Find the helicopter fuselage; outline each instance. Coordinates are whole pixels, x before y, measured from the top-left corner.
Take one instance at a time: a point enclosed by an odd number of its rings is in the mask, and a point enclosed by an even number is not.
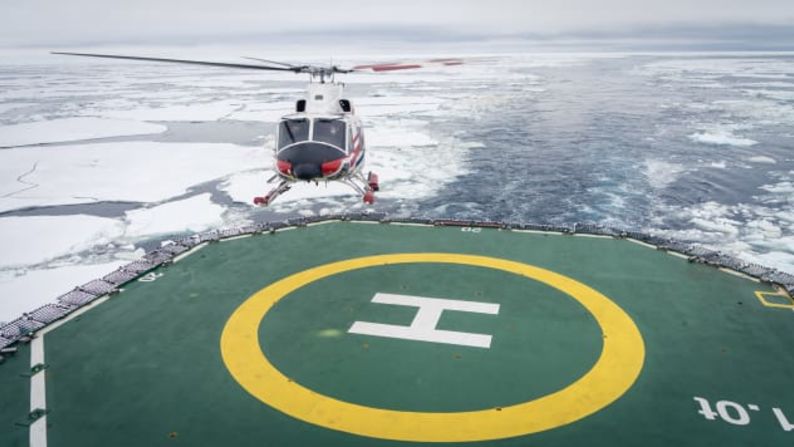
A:
[[[277,128],[275,148],[275,170],[281,178],[291,181],[308,181],[335,180],[356,174],[363,166],[366,150],[362,122],[355,114],[350,101],[342,98],[343,84],[332,83],[309,83],[306,99],[298,101],[296,105],[296,112],[283,116]]]

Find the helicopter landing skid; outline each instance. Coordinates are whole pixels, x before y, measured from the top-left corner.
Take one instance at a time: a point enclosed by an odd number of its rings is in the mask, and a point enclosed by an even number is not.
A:
[[[291,188],[290,182],[284,179],[279,185],[270,191],[267,195],[254,197],[253,201],[254,205],[261,206],[266,206],[270,204],[277,197]]]
[[[338,181],[349,186],[362,196],[363,202],[370,205],[374,203],[375,199],[374,193],[379,190],[378,176],[371,171],[366,178],[362,174],[358,173]],[[291,181],[287,180],[282,180],[277,187],[273,188],[267,195],[254,197],[253,202],[255,206],[267,206],[274,201],[277,197],[291,189]]]
[[[378,176],[370,171],[366,180],[361,173],[357,173],[350,177],[341,181],[355,190],[362,196],[363,202],[370,205],[374,203],[375,199],[374,192],[379,191]]]

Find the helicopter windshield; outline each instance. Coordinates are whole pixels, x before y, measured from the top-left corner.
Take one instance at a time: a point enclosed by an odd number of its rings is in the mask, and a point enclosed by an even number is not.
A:
[[[308,140],[309,134],[309,121],[306,119],[290,119],[281,121],[279,128],[279,149],[292,144]]]
[[[327,143],[342,149],[346,149],[346,124],[343,120],[318,118],[314,120],[313,140],[319,142]]]

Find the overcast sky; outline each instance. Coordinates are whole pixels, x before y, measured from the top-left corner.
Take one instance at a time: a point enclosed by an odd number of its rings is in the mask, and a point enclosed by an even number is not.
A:
[[[53,46],[152,43],[205,43],[209,40],[221,42],[269,37],[273,34],[303,36],[313,33],[331,33],[338,37],[369,38],[381,34],[388,39],[468,39],[499,36],[549,37],[586,36],[663,37],[667,34],[703,38],[729,38],[765,40],[764,31],[769,30],[768,39],[794,39],[794,0],[388,0],[280,0],[0,0],[0,47]]]

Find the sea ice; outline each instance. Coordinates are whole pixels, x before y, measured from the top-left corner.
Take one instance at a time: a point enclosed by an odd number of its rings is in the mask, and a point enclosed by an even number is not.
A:
[[[716,126],[711,126],[707,129],[703,129],[703,131],[689,135],[690,139],[696,142],[715,145],[725,145],[743,147],[751,146],[759,143],[754,140],[737,136],[733,133],[737,127],[733,125],[718,125]]]
[[[784,212],[764,206],[744,203],[730,205],[709,201],[698,205],[681,207],[671,206],[661,210],[666,219],[670,218],[684,221],[689,225],[680,229],[665,229],[663,224],[652,232],[680,240],[691,241],[713,250],[718,250],[747,261],[776,268],[794,275],[794,237],[790,234],[794,225],[794,212]],[[772,190],[761,188],[782,196],[790,194],[788,189],[784,187]]]
[[[790,181],[784,181],[773,184],[760,186],[760,188],[768,192],[776,194],[788,195],[788,197],[794,200],[794,182]]]
[[[766,97],[767,98],[783,101],[790,101],[794,100],[794,91],[784,90],[758,89],[748,89],[743,91],[750,96]]]
[[[788,79],[787,74],[794,71],[794,64],[784,59],[775,57],[763,58],[734,56],[736,57],[715,58],[711,57],[678,59],[670,59],[649,63],[643,66],[639,71],[644,73],[674,80],[679,80],[683,78],[696,79],[705,79],[710,80],[725,76],[748,78],[769,79]]]
[[[178,233],[187,231],[198,232],[214,227],[221,226],[223,222],[224,207],[211,202],[209,193],[205,193],[183,200],[171,202],[149,208],[138,209],[127,212],[125,219],[128,225],[124,233],[124,238],[134,240],[152,236]]]
[[[98,138],[160,133],[166,130],[165,126],[149,123],[118,119],[106,119],[86,117],[79,118],[75,117],[28,123],[0,126],[0,147],[8,147],[37,144],[64,142]]]
[[[282,116],[294,112],[295,105],[295,101],[277,101],[261,103],[253,102],[244,105],[227,115],[224,119],[247,121],[270,122],[278,122]]]
[[[365,128],[365,136],[368,147],[391,147],[398,148],[422,146],[435,146],[438,142],[428,135],[423,122],[410,120],[385,120],[382,122],[374,122],[369,126]]]
[[[758,155],[760,156],[754,156],[747,158],[748,161],[756,163],[772,164],[776,164],[776,160],[773,158],[766,156]]]
[[[386,96],[353,98],[353,104],[358,114],[366,121],[376,117],[395,115],[405,117],[412,116],[410,114],[428,112],[437,110],[444,101],[444,99],[436,96],[411,96],[392,95]]]
[[[13,102],[9,103],[0,103],[0,115],[10,111],[29,106],[36,105],[35,103],[26,103]]]
[[[29,206],[53,205],[107,201],[156,202],[180,195],[192,186],[268,163],[270,159],[264,148],[239,146],[231,144],[197,143],[124,142],[78,145],[18,148],[0,151],[0,211]]]
[[[36,265],[61,257],[79,253],[101,244],[108,244],[124,234],[124,224],[118,220],[84,215],[73,215],[69,216],[51,216],[5,217],[0,219],[0,268]]]
[[[726,169],[728,163],[724,160],[720,160],[718,161],[714,161],[709,164],[710,167],[720,169]]]
[[[161,107],[153,107],[137,108],[126,110],[100,109],[88,109],[83,111],[83,115],[97,115],[108,118],[137,120],[142,121],[214,121],[225,118],[234,112],[243,108],[245,103],[237,101],[221,101],[217,102],[197,102],[181,105],[169,105]]]

